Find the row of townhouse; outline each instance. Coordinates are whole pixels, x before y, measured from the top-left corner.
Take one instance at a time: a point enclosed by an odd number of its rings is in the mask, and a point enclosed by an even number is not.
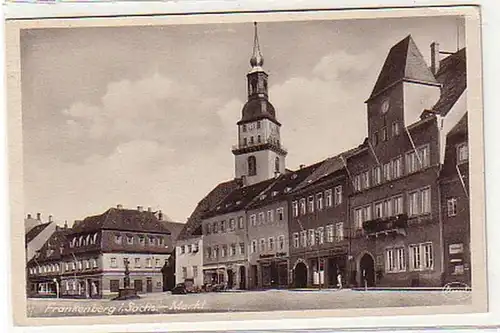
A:
[[[72,227],[58,227],[32,259],[27,262],[28,296],[49,296],[98,298],[115,296],[119,289],[124,287],[125,266],[129,267],[131,284],[139,294],[162,291],[171,288],[175,285],[175,256],[173,256],[175,236],[183,225],[178,223],[163,221],[162,214],[143,210],[141,206],[136,209],[125,209],[120,204],[115,208],[111,208],[102,214],[88,217],[81,221],[76,221]]]
[[[257,44],[251,59],[252,70],[247,76],[249,83],[249,97],[238,123],[239,143],[233,149],[236,161],[236,178],[228,191],[216,198],[209,195],[204,200],[211,198],[211,203],[196,211],[196,218],[185,226],[192,229],[177,246],[178,266],[177,281],[193,277],[197,284],[225,282],[229,288],[245,289],[277,287],[336,286],[338,275],[349,286],[440,286],[448,282],[471,282],[468,186],[468,153],[465,48],[442,59],[437,43],[432,45],[432,66],[428,66],[412,38],[408,36],[391,48],[370,96],[366,102],[368,131],[365,139],[359,146],[315,164],[292,171],[284,168],[285,150],[278,142],[280,124],[277,120],[275,109],[268,100],[267,75],[261,68],[260,51]],[[268,135],[269,130],[275,140],[250,144],[241,138],[251,135]],[[186,251],[184,247],[197,243],[197,252]]]

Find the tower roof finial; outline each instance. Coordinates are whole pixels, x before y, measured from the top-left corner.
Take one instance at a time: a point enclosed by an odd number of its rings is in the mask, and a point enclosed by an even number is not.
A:
[[[257,22],[254,22],[254,40],[253,51],[252,56],[250,60],[250,63],[253,68],[262,66],[264,62],[264,59],[260,50],[260,47],[258,37]]]

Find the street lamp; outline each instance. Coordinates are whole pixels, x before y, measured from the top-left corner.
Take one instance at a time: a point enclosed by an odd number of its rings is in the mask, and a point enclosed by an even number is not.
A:
[[[53,281],[56,285],[56,298],[59,298],[60,296],[60,290],[59,283],[57,279],[58,278],[53,278]]]

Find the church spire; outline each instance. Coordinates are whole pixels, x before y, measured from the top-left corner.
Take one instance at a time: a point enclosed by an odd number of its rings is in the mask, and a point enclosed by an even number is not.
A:
[[[264,62],[264,59],[261,52],[259,43],[258,36],[257,22],[254,22],[254,42],[252,56],[250,59],[250,64],[252,67],[252,71],[261,70],[263,70],[261,68]]]

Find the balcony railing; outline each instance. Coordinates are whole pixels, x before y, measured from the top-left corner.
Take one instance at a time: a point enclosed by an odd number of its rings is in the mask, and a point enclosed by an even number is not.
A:
[[[373,235],[377,236],[379,234],[387,234],[391,232],[406,234],[406,230],[408,226],[408,218],[407,214],[401,214],[386,218],[379,218],[368,221],[363,222],[363,229],[367,235]]]
[[[235,145],[232,145],[232,150],[234,151],[235,150],[253,147],[258,147],[264,145],[269,145],[284,151],[287,151],[285,146],[279,141],[268,139],[267,140],[258,142],[256,141],[252,143],[248,142],[245,144],[243,143]]]

